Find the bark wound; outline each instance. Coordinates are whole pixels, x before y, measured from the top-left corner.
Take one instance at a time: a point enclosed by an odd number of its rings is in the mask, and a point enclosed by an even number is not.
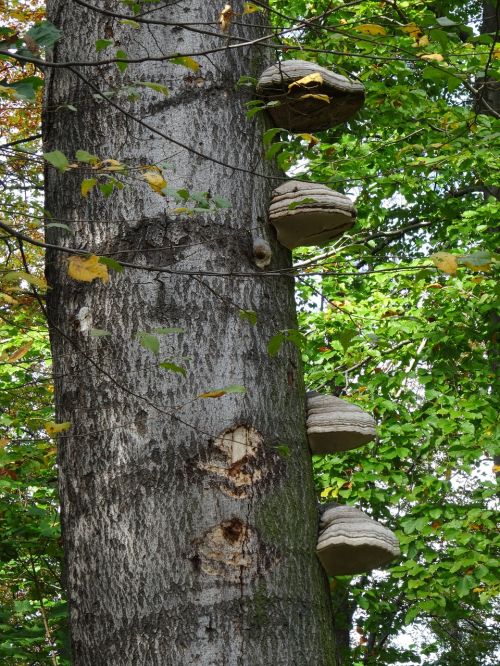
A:
[[[238,584],[260,576],[279,561],[279,557],[275,548],[266,546],[261,542],[256,530],[235,516],[211,528],[199,539],[195,543],[197,550],[197,558],[202,572],[212,576],[222,577],[227,582]]]
[[[198,469],[215,477],[219,489],[228,496],[239,499],[245,499],[251,494],[253,486],[261,480],[266,471],[263,467],[258,465],[258,456],[263,446],[263,437],[255,428],[245,425],[240,425],[221,433],[214,443],[208,460],[196,462]]]

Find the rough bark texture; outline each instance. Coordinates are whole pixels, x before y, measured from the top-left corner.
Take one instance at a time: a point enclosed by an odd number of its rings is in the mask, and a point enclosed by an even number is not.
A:
[[[273,181],[212,163],[168,142],[103,101],[72,70],[59,69],[49,72],[44,118],[44,150],[61,150],[71,159],[77,149],[122,161],[134,168],[167,160],[173,167],[165,172],[169,185],[226,196],[233,208],[190,219],[170,212],[176,206],[151,190],[136,169],[123,179],[127,187],[105,198],[95,190],[85,199],[79,194],[82,172],[47,170],[46,208],[54,217],[69,220],[73,234],[53,227],[47,231],[47,242],[92,250],[95,254],[171,268],[172,274],[129,269],[112,273],[110,284],[77,282],[68,277],[66,256],[54,250],[47,255],[48,296],[58,420],[73,423],[59,441],[60,489],[74,666],[119,665],[325,665],[334,663],[332,619],[324,575],[316,558],[317,512],[305,431],[304,392],[298,351],[287,344],[273,360],[266,351],[267,340],[280,329],[296,327],[292,279],[281,277],[236,278],[182,275],[174,271],[255,272],[251,247],[256,236],[269,240],[273,254],[270,270],[290,266],[290,253],[278,244],[266,216]],[[103,92],[137,81],[157,82],[169,86],[169,98],[145,88],[138,101],[119,93],[111,99],[156,129],[226,163],[272,173],[262,159],[261,122],[246,121],[244,103],[249,95],[235,85],[241,75],[257,75],[269,62],[269,54],[250,46],[197,58],[203,67],[197,73],[165,61],[130,65],[123,76],[115,66],[75,68]],[[113,46],[96,57],[95,40],[111,39],[132,58],[202,50],[234,43],[232,36],[216,37],[160,26],[131,27],[68,0],[48,0],[48,18],[65,33],[53,53],[54,62],[89,61],[115,54]],[[147,17],[180,22],[215,22],[223,3],[172,2]],[[136,335],[160,327],[183,327],[185,334],[162,335],[159,357],[140,346]],[[244,384],[248,394],[195,400],[201,392],[232,384]],[[253,38],[263,35],[261,13],[243,17],[256,27],[233,27],[231,34]],[[187,378],[157,367],[166,358],[187,367]],[[94,2],[97,7],[127,13],[122,2]],[[257,311],[256,327],[239,317],[239,309]],[[111,331],[109,338],[90,337],[89,327]],[[280,457],[278,445],[288,445],[290,456]],[[216,26],[198,26],[215,33]],[[232,7],[241,12],[242,1]]]
[[[498,43],[500,31],[500,3],[483,2],[483,16],[482,20],[481,33],[488,33],[493,36],[495,43]],[[481,98],[477,104],[482,113],[491,113],[491,109],[500,114],[500,81],[488,77],[483,83],[484,85],[483,93],[483,98],[488,104],[490,108],[485,108]],[[500,366],[500,345],[498,342],[500,327],[500,310],[491,314],[490,318],[491,334],[491,339],[497,342],[493,344],[490,356],[490,360],[493,377],[498,379],[498,373]],[[500,200],[500,186],[490,186],[485,193],[485,197],[494,196]],[[489,229],[489,233],[498,235],[499,227],[498,222],[493,228]],[[494,462],[495,466],[500,466],[500,454],[494,456]],[[496,477],[500,482],[500,472],[497,472]],[[496,385],[494,385],[492,390],[496,390]],[[500,251],[499,247],[496,252]]]

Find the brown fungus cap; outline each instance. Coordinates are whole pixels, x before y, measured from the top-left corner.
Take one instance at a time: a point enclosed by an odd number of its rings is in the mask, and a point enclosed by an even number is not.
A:
[[[354,206],[348,197],[321,184],[296,181],[291,180],[286,182],[274,190],[269,211],[269,219],[277,231],[277,236],[280,243],[290,249],[301,246],[321,245],[340,236],[354,225],[356,214]]]
[[[364,103],[364,88],[362,84],[348,79],[314,63],[300,60],[288,60],[270,66],[262,74],[256,86],[257,94],[266,101],[280,102],[276,105],[268,108],[270,114],[276,127],[281,127],[292,132],[310,132],[324,130],[350,120]]]
[[[356,508],[349,506],[332,506],[323,513],[320,522],[320,533],[317,546],[317,554],[324,568],[328,574],[333,576],[358,574],[382,567],[400,554],[398,540],[392,531],[377,522]]]
[[[337,397],[329,395],[317,395],[307,398],[307,431],[309,443],[312,453],[320,455],[353,449],[362,446],[376,438],[376,424],[372,416],[357,406]]]

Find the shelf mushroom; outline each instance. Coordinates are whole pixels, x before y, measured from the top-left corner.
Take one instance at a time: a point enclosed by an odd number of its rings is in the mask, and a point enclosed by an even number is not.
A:
[[[269,219],[277,231],[277,236],[280,243],[290,249],[301,246],[320,245],[340,236],[354,225],[356,214],[356,210],[348,197],[321,184],[290,180],[284,183],[274,190],[269,212]]]
[[[311,391],[307,396],[307,431],[310,448],[313,454],[324,454],[348,450],[359,447],[373,440],[376,436],[376,425],[372,416],[357,406],[331,395],[320,395]]]
[[[331,502],[322,514],[320,522],[320,532],[316,552],[327,574],[332,576],[360,574],[383,566],[400,554],[398,540],[391,530],[383,526],[359,510],[351,506],[342,506]]]
[[[257,94],[266,101],[275,103],[267,107],[276,127],[281,127],[292,132],[312,132],[326,129],[342,123],[351,118],[364,103],[364,85],[337,74],[314,63],[300,60],[288,60],[270,66],[261,74],[256,87]]]

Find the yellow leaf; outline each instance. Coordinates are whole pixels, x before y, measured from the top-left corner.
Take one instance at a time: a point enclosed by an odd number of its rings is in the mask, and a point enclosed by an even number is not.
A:
[[[97,180],[93,178],[89,179],[84,179],[81,184],[81,195],[86,198],[88,194],[97,183]]]
[[[497,473],[500,472],[500,465],[493,465],[492,468],[493,473]]]
[[[483,592],[485,588],[483,587],[476,587],[471,590],[475,593],[479,593]]]
[[[326,487],[321,493],[321,497],[323,497],[325,498],[329,496],[331,491],[333,490],[333,487]]]
[[[231,22],[235,14],[230,4],[226,4],[222,10],[219,16],[219,24],[223,32],[227,32],[230,28]]]
[[[329,104],[330,103],[330,99],[328,95],[322,94],[315,94],[309,93],[304,95],[303,95],[298,99],[303,100],[309,98],[311,98],[316,99]]]
[[[13,353],[7,358],[7,362],[13,362],[18,360],[22,358],[30,349],[33,343],[33,341],[29,341],[29,342],[21,346],[18,350]]]
[[[416,39],[421,35],[423,34],[422,30],[414,23],[410,23],[405,26],[401,27],[401,30],[409,34]]]
[[[438,53],[434,53],[432,54],[427,54],[420,56],[422,60],[423,59],[427,61],[431,61],[440,62],[444,61],[444,57],[440,54]]]
[[[1,85],[0,86],[0,94],[8,95],[9,96],[13,96],[15,93],[15,89],[13,88]]]
[[[245,2],[243,5],[243,15],[248,14],[249,14],[260,11],[264,11],[264,8],[256,5],[250,2]]]
[[[319,139],[313,135],[308,133],[301,133],[297,135],[309,143],[311,146],[316,145],[319,141]]]
[[[75,255],[68,258],[68,275],[75,280],[87,282],[91,282],[95,279],[101,279],[103,283],[107,283],[109,280],[108,270],[107,266],[99,262],[100,257],[95,255],[87,257]]]
[[[185,207],[179,207],[174,209],[174,213],[178,214],[189,213],[192,211],[189,208]]]
[[[200,64],[193,58],[189,56],[182,56],[171,60],[175,63],[173,64],[178,64],[190,69],[196,72],[200,69]]]
[[[500,59],[500,46],[496,46],[493,51],[492,55],[494,59]]]
[[[451,275],[456,275],[458,266],[456,256],[446,252],[439,252],[434,254],[430,257],[435,266],[441,271]]]
[[[10,440],[6,438],[2,438],[1,440],[0,438],[0,448],[3,448],[8,445]]]
[[[373,24],[365,24],[356,27],[355,30],[369,35],[375,36],[379,35],[384,37],[387,33],[386,29],[379,25]]]
[[[144,180],[148,183],[152,190],[156,192],[161,194],[162,189],[167,186],[167,183],[163,176],[160,172],[151,171],[147,171],[143,176]]]
[[[11,305],[15,305],[19,304],[19,301],[11,296],[7,294],[2,292],[1,294],[0,292],[0,299],[7,303]]]
[[[69,422],[58,423],[52,422],[47,422],[44,427],[47,433],[51,438],[58,434],[69,429],[73,425]]]
[[[320,72],[315,72],[289,84],[288,89],[290,90],[296,87],[303,87],[308,85],[311,83],[323,84],[323,78]]]
[[[96,170],[107,171],[122,171],[126,168],[122,163],[117,160],[108,158],[110,159],[105,159],[92,165],[92,169]]]
[[[226,390],[213,390],[215,391],[210,391],[199,395],[198,398],[218,398],[226,394]]]
[[[429,43],[429,38],[425,35],[416,38],[416,42],[412,45],[415,47],[424,47],[428,45]]]

